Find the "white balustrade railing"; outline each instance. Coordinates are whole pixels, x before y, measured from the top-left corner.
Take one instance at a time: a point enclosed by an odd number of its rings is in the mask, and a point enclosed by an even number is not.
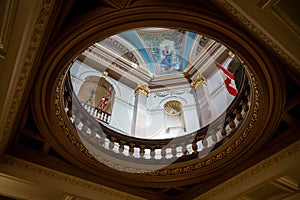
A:
[[[100,110],[89,104],[84,102],[81,102],[81,104],[84,108],[90,115],[94,117],[98,120],[103,122],[109,124],[111,118],[111,114],[108,113]]]

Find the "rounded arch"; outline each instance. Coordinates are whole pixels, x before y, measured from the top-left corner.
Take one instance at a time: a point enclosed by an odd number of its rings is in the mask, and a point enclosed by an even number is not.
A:
[[[180,96],[170,96],[165,98],[164,98],[159,102],[159,106],[160,108],[164,108],[164,106],[167,102],[172,101],[176,101],[180,102],[183,107],[188,103],[186,99]]]
[[[106,80],[111,84],[114,89],[116,99],[117,98],[121,98],[122,96],[122,92],[119,86],[114,79],[112,79],[109,77],[107,77]]]

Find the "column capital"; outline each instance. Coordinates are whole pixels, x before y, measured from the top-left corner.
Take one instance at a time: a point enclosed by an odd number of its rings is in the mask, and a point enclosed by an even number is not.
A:
[[[136,97],[139,93],[144,95],[147,97],[148,97],[148,95],[150,91],[150,90],[147,85],[142,85],[144,86],[139,86],[135,89],[134,94]]]
[[[201,73],[198,73],[194,79],[192,80],[191,85],[194,89],[196,89],[202,84],[208,85],[207,84],[206,79],[203,77]]]
[[[102,76],[105,80],[108,75],[108,72],[106,71],[104,71],[102,75]]]

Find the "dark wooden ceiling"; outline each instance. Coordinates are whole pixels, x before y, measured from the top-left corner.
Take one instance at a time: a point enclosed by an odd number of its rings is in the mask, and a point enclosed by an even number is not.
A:
[[[33,88],[43,62],[55,44],[60,41],[60,36],[73,27],[79,18],[88,18],[90,12],[99,8],[104,8],[108,10],[128,10],[133,7],[142,8],[149,1],[142,1],[126,0],[122,1],[92,0],[87,1],[79,0],[73,0],[71,1],[57,1],[55,5],[55,11],[51,17],[47,29],[47,33],[43,39],[37,60],[29,83],[27,86],[27,95],[24,96],[24,106],[19,110],[15,130],[11,135],[9,143],[6,150],[7,154],[32,162],[69,174],[123,191],[131,193],[149,199],[191,199],[212,188],[271,155],[297,140],[300,139],[299,129],[300,115],[300,82],[296,75],[292,73],[288,66],[282,59],[275,55],[270,51],[269,54],[272,59],[281,68],[275,69],[280,71],[286,82],[285,90],[286,94],[285,98],[286,103],[283,102],[283,109],[280,115],[280,120],[279,124],[271,137],[264,146],[256,150],[257,154],[250,159],[241,161],[237,167],[227,167],[224,171],[217,179],[215,177],[194,183],[169,187],[146,187],[142,185],[139,187],[133,187],[126,184],[126,182],[103,181],[87,171],[85,171],[71,163],[56,151],[41,133],[37,120],[33,117],[33,113],[35,106],[33,102],[34,94]],[[204,7],[211,12],[215,12],[226,21],[231,20],[229,16],[217,8],[209,1],[195,1],[189,6],[195,6]],[[254,37],[238,23],[231,21],[247,34],[250,39]],[[174,3],[172,1],[154,1],[163,6]],[[266,46],[255,38],[260,48],[268,50]]]

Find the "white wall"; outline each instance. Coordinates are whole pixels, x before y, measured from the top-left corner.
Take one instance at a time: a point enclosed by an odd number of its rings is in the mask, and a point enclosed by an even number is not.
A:
[[[134,135],[137,137],[145,137],[154,139],[161,138],[170,138],[187,134],[195,131],[201,128],[198,119],[199,117],[196,105],[196,101],[192,87],[188,88],[182,89],[175,89],[167,91],[150,93],[147,99],[146,108],[147,117],[142,118],[146,121],[143,124],[144,128],[142,133],[137,131]],[[134,90],[123,84],[107,76],[106,80],[111,83],[115,91],[115,97],[110,124],[108,125],[114,129],[119,131],[124,134],[131,135],[134,106]],[[212,93],[212,105],[217,117],[224,111],[232,101],[234,97],[229,94],[225,87],[219,71],[217,69],[207,80],[210,93]],[[168,124],[164,115],[164,104],[173,100],[179,101],[182,105],[183,117],[183,122],[177,126],[182,126],[182,129],[168,133],[166,131]],[[78,94],[80,88],[86,78],[90,76],[97,76],[101,77],[102,73],[90,67],[83,63],[75,61],[71,69],[72,82],[75,93]]]

